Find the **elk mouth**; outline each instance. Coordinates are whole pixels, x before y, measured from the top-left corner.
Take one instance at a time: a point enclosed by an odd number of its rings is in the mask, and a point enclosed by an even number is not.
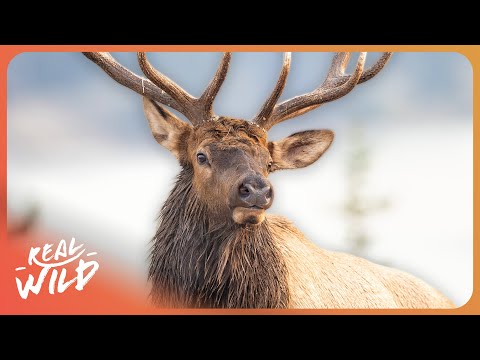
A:
[[[247,207],[234,207],[232,216],[235,223],[243,225],[248,224],[258,225],[264,221],[265,217],[265,209],[262,208],[256,205],[254,205]]]

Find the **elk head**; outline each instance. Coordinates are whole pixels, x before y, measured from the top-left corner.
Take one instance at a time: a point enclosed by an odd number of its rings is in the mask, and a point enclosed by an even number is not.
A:
[[[364,71],[366,53],[360,53],[354,73],[348,75],[344,73],[350,58],[350,52],[341,52],[335,54],[327,76],[323,83],[313,91],[276,104],[285,86],[291,63],[291,53],[285,53],[281,72],[274,90],[253,120],[249,121],[214,115],[212,108],[213,102],[226,76],[231,58],[231,53],[225,53],[214,77],[200,97],[195,98],[153,67],[148,61],[145,53],[138,52],[139,66],[149,80],[137,76],[114,60],[110,53],[83,53],[91,60],[101,67],[108,75],[121,84],[130,88],[143,96],[145,113],[155,139],[176,156],[182,166],[193,168],[192,184],[202,202],[206,203],[213,218],[242,224],[259,224],[265,219],[265,210],[271,206],[273,199],[273,188],[268,179],[269,173],[278,170],[306,167],[319,159],[333,141],[333,132],[329,130],[313,130],[296,133],[279,141],[268,142],[267,131],[274,125],[314,109],[327,102],[335,100],[349,93],[356,85],[372,78],[380,71],[393,53],[384,53],[374,65]],[[159,104],[176,109],[188,119],[191,124],[184,122]]]

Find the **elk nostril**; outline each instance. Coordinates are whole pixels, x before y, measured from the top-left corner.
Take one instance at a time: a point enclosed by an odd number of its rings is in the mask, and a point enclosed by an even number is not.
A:
[[[246,197],[250,194],[250,190],[243,184],[242,184],[239,189],[240,196],[242,197]]]
[[[264,191],[266,199],[269,200],[267,199],[271,199],[272,195],[272,189],[270,186],[266,187],[265,192]]]

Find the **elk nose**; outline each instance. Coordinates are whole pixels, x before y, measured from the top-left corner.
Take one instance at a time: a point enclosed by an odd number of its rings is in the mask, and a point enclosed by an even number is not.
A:
[[[239,188],[239,197],[246,207],[256,207],[264,209],[268,208],[271,204],[272,200],[272,189],[269,183],[265,178],[258,176],[248,176],[242,183]]]

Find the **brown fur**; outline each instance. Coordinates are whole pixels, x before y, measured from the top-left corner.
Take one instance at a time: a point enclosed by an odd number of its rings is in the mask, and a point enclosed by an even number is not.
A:
[[[424,282],[402,271],[375,264],[364,259],[343,253],[327,251],[318,247],[308,240],[304,236],[290,221],[281,216],[267,216],[268,223],[287,267],[290,296],[289,307],[294,308],[450,308],[455,306],[446,297]]]
[[[216,121],[210,121],[196,127],[191,140],[191,148],[195,149],[199,147],[201,143],[205,142],[209,143],[221,141],[221,144],[226,146],[231,145],[238,145],[239,142],[248,145],[254,145],[259,144],[265,147],[267,144],[267,135],[266,131],[257,126],[252,123],[243,120],[226,117],[221,117]]]

